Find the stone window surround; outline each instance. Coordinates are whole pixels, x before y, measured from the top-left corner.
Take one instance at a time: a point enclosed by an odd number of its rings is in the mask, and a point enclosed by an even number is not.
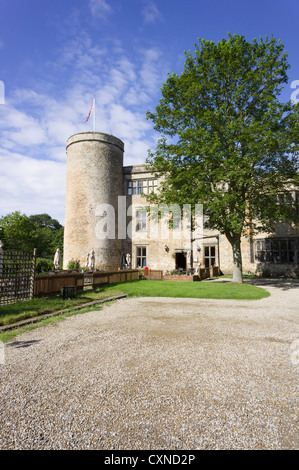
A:
[[[137,195],[148,194],[152,191],[156,192],[157,186],[157,179],[155,178],[139,178],[137,179],[131,179],[126,181],[127,185],[126,192],[128,196]]]

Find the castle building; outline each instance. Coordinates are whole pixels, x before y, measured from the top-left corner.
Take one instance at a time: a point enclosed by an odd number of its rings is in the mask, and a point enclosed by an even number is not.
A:
[[[225,236],[216,231],[204,228],[205,214],[200,204],[196,209],[195,223],[190,230],[191,216],[187,204],[182,218],[175,207],[156,208],[148,203],[145,196],[151,192],[159,191],[159,179],[144,165],[123,166],[124,143],[114,136],[98,132],[87,132],[73,135],[67,140],[67,165],[64,246],[64,270],[71,260],[79,260],[81,267],[85,266],[88,253],[94,251],[95,268],[104,271],[114,271],[125,267],[159,269],[166,273],[178,269],[191,272],[198,267],[218,266],[225,275],[233,272],[231,247]],[[262,233],[257,236],[242,237],[242,254],[243,272],[258,273],[265,271],[279,275],[297,275],[299,271],[299,226],[293,227],[281,224],[272,235]],[[299,201],[299,191],[291,187],[290,195],[293,200]]]

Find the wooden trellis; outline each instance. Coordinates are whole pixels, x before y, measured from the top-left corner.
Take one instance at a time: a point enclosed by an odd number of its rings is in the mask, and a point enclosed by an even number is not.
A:
[[[0,250],[0,305],[12,303],[23,300],[27,300],[33,298],[34,292],[34,282],[36,258],[36,250],[32,253],[27,253],[11,250]]]

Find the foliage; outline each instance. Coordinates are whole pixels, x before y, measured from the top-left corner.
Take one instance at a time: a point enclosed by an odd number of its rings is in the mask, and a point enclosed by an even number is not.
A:
[[[56,250],[59,247],[62,254],[63,250],[63,227],[56,219],[52,219],[48,214],[41,214],[28,216],[18,211],[16,211],[0,218],[0,238],[4,245],[4,249],[18,250],[32,253],[35,247],[37,251],[37,257],[41,258],[45,258],[53,261]]]
[[[63,253],[63,240],[64,228],[56,219],[52,219],[48,214],[29,215],[29,220],[34,223],[36,228],[37,242],[36,246],[37,250],[37,255],[43,257],[53,260],[57,248],[59,248],[61,253]]]
[[[50,271],[54,269],[54,266],[53,261],[46,258],[37,258],[36,261],[36,273],[39,274],[43,272],[48,273],[46,272]]]
[[[155,130],[161,134],[155,152],[149,152],[148,162],[153,170],[163,178],[160,193],[149,196],[149,200],[156,203],[196,204],[201,203],[209,214],[209,226],[225,234],[233,250],[235,280],[242,282],[242,268],[240,238],[245,231],[272,231],[278,221],[295,220],[295,207],[284,203],[278,204],[277,194],[286,192],[286,182],[293,182],[298,176],[299,106],[291,102],[281,103],[278,98],[284,85],[288,80],[286,71],[289,67],[283,45],[272,37],[248,42],[242,36],[229,34],[229,38],[216,43],[201,39],[195,46],[195,57],[188,51],[183,74],[171,74],[161,88],[162,97],[154,113],[148,111],[147,116],[153,121]]]
[[[80,261],[78,260],[72,259],[68,264],[68,269],[72,269],[79,270],[80,268]]]
[[[8,249],[28,252],[32,252],[36,245],[37,241],[36,227],[25,214],[21,214],[20,211],[16,211],[5,216],[0,219],[1,236],[2,241],[4,245],[4,249]]]

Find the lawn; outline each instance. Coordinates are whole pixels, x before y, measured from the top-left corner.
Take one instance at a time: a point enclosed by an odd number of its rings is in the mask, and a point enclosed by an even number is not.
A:
[[[116,285],[115,288],[131,296],[146,297],[169,297],[192,298],[225,299],[248,300],[257,300],[271,295],[265,289],[248,284],[237,284],[230,282],[215,282],[211,281],[195,282],[154,281],[144,280],[139,281],[134,281]],[[110,289],[113,293],[114,286]]]
[[[35,298],[31,300],[20,302],[13,304],[0,306],[0,326],[6,325],[29,318],[36,316],[50,313],[70,308],[90,302],[117,295],[123,294],[122,290],[117,288],[117,286],[113,286],[113,290],[108,287],[78,292],[76,298],[70,299],[63,299],[60,295],[55,296]]]
[[[96,300],[122,294],[136,297],[166,297],[222,299],[251,300],[257,300],[269,296],[268,292],[261,288],[247,284],[235,284],[231,282],[214,282],[212,281],[192,282],[157,281],[142,280],[108,285],[96,289],[79,292],[75,299],[63,299],[59,296],[55,296],[47,298],[39,298],[10,305],[0,306],[0,326],[9,324],[35,316],[54,312],[72,307]]]

